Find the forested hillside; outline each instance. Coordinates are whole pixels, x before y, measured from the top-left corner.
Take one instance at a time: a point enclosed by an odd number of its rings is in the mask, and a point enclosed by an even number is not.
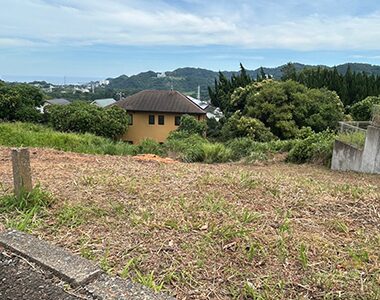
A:
[[[204,100],[209,98],[207,87],[214,84],[215,79],[219,77],[219,72],[198,68],[186,67],[188,68],[179,68],[173,71],[169,71],[164,73],[160,73],[151,71],[145,72],[130,76],[122,75],[115,78],[109,78],[110,82],[109,88],[116,90],[122,90],[128,94],[132,94],[141,90],[148,89],[169,89],[172,87],[177,90],[196,97],[198,84],[201,88],[201,96]],[[344,75],[349,67],[353,73],[359,73],[364,72],[367,74],[380,75],[380,66],[376,66],[367,64],[349,63],[336,66],[336,69],[339,74]],[[253,70],[246,70],[247,74],[252,78],[256,78],[262,71],[275,79],[280,79],[283,75],[282,69],[287,65],[284,65],[273,68],[268,68],[264,67]],[[332,67],[324,66],[314,66],[297,63],[292,63],[297,73],[305,69],[320,67],[324,69],[332,70]],[[227,78],[231,78],[235,71],[221,71]]]

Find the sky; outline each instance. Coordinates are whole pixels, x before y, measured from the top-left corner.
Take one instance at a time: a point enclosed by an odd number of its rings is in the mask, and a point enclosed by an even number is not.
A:
[[[105,0],[0,0],[0,78],[27,76],[38,79],[45,76],[107,78],[122,74],[131,75],[150,70],[161,72],[183,67],[197,67],[215,70],[237,70],[240,62],[248,69],[255,69],[261,66],[272,67],[284,64],[290,61],[311,64],[335,65],[347,62],[360,62],[380,65],[380,0],[317,0],[313,1],[289,0]]]

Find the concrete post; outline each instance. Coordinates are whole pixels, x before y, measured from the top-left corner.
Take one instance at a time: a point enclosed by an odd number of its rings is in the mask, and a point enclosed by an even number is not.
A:
[[[380,128],[373,126],[369,126],[367,130],[366,136],[366,140],[364,148],[361,168],[362,172],[371,173],[380,173]]]
[[[12,151],[12,164],[13,168],[14,188],[14,192],[16,197],[20,196],[22,192],[32,192],[32,181],[31,174],[30,159],[29,150],[26,148],[13,148]]]

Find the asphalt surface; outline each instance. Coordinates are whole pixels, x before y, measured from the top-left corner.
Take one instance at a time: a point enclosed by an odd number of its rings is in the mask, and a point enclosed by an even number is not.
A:
[[[64,284],[51,273],[47,271],[43,270],[21,258],[16,256],[0,247],[0,300],[17,300],[21,299],[30,300],[41,300],[50,299],[65,300],[92,299],[84,296],[79,297],[65,291]]]

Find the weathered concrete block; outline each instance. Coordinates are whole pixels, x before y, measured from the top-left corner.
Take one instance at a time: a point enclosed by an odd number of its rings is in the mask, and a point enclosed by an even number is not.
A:
[[[17,197],[22,193],[22,191],[29,192],[32,190],[32,179],[31,174],[30,159],[29,150],[26,148],[15,148],[11,150],[12,154],[12,163],[14,183],[14,192]]]
[[[363,151],[345,143],[340,141],[336,140],[334,146],[333,155],[331,165],[331,170],[352,171],[360,171],[361,169],[362,155]]]
[[[63,249],[49,244],[32,236],[15,230],[11,230],[0,234],[0,244],[9,249],[50,270],[57,275],[57,276],[75,286],[81,285],[97,277],[101,272],[101,270],[87,260],[78,256],[74,255]]]
[[[141,285],[132,282],[128,280],[124,280],[120,278],[110,277],[104,274],[103,274],[97,278],[97,279],[90,283],[84,288],[97,299],[110,300],[132,299],[137,300],[167,300],[176,299],[161,293],[155,293],[147,288]]]
[[[366,136],[366,140],[364,149],[363,153],[362,166],[361,168],[362,172],[373,173],[380,173],[380,128],[373,126],[369,126],[367,130]]]

